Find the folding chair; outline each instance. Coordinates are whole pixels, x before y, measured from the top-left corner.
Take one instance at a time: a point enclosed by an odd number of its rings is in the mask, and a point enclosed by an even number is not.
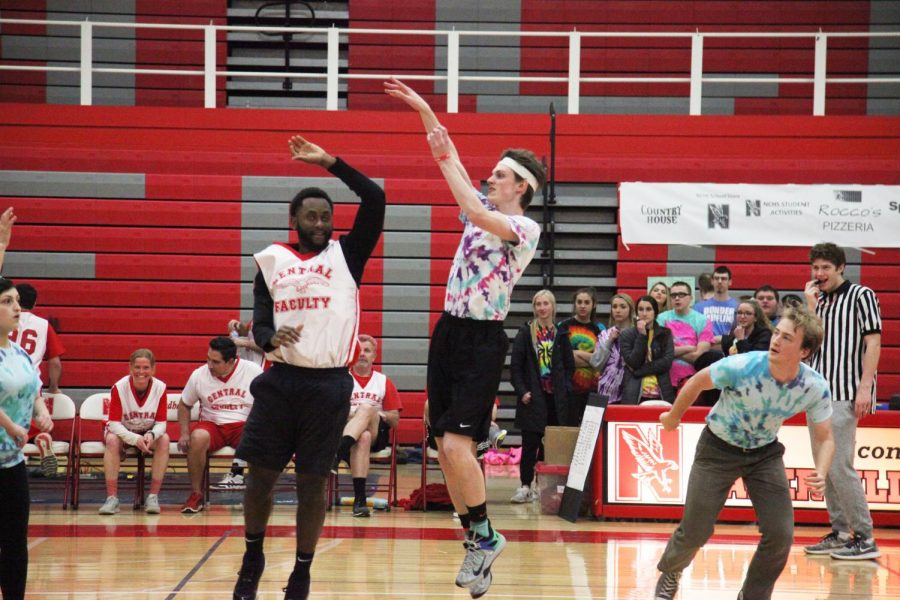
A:
[[[65,467],[64,497],[62,506],[64,510],[68,508],[72,483],[73,467],[72,453],[74,448],[74,440],[76,417],[76,407],[72,399],[64,394],[44,394],[44,400],[51,415],[54,425],[53,429],[50,433],[53,439],[51,450],[57,459],[65,458],[66,462]],[[23,449],[26,457],[40,457],[40,452],[37,445],[28,443]],[[33,488],[42,487],[56,487],[56,480],[32,480],[30,484]]]
[[[428,454],[429,447],[428,442],[429,431],[423,420],[423,426],[422,443],[421,447],[422,451],[422,457],[420,486],[423,496],[423,512],[427,510],[427,495],[428,471],[438,471],[443,479],[443,472],[440,465],[436,459],[429,459]]]
[[[80,407],[76,428],[76,436],[77,442],[74,455],[72,503],[73,510],[79,508],[83,469],[97,467],[98,460],[101,473],[103,473],[103,458],[105,450],[104,435],[104,424],[108,417],[110,397],[108,393],[99,393],[89,396]],[[145,457],[134,447],[127,447],[123,464],[130,459],[134,459],[136,473],[135,477],[136,483],[133,504],[134,510],[143,506],[145,482]],[[105,485],[105,477],[101,484]]]
[[[377,457],[375,453],[370,455],[370,462],[369,473],[388,470],[388,481],[384,483],[378,482],[374,487],[374,492],[386,492],[388,496],[388,511],[392,507],[397,506],[398,497],[397,492],[397,428],[390,428],[389,447],[391,451],[389,460],[385,461]],[[341,483],[339,474],[332,473],[329,477],[326,497],[330,499],[328,510],[334,505],[340,503],[340,492],[353,491],[352,483]],[[367,481],[367,489],[370,489]]]

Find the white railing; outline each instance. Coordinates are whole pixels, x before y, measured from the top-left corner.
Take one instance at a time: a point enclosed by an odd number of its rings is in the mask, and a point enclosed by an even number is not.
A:
[[[0,70],[17,71],[59,71],[80,73],[80,99],[82,105],[92,105],[92,75],[96,73],[155,74],[204,77],[204,107],[216,108],[216,77],[233,77],[324,79],[326,84],[326,110],[338,110],[339,81],[355,79],[385,79],[392,74],[339,74],[339,45],[341,36],[354,35],[422,36],[446,39],[447,55],[446,75],[403,75],[406,80],[447,81],[447,112],[458,112],[459,82],[545,82],[568,83],[568,114],[579,114],[581,83],[690,83],[689,114],[700,115],[703,83],[813,83],[813,115],[825,115],[826,84],[837,83],[867,84],[900,83],[900,77],[826,77],[828,38],[900,38],[900,32],[827,32],[807,33],[757,32],[596,32],[456,31],[330,28],[301,28],[129,23],[11,19],[0,19],[0,25],[12,24],[80,27],[80,63],[78,67],[0,64]],[[93,28],[195,30],[204,32],[204,70],[178,69],[107,68],[93,66]],[[327,44],[327,66],[325,75],[318,73],[239,71],[216,70],[216,36],[219,31],[312,34],[326,35]],[[703,75],[704,40],[708,38],[806,38],[814,40],[814,71],[811,77],[728,77]],[[581,42],[583,38],[691,38],[691,60],[687,77],[581,77]],[[568,40],[568,72],[566,77],[498,76],[469,76],[460,74],[459,53],[461,38],[476,37],[529,37],[562,38]]]

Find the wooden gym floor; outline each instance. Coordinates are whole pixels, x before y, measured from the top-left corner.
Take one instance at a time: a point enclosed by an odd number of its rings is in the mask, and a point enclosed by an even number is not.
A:
[[[238,505],[217,505],[214,491],[212,508],[194,516],[181,515],[177,504],[164,504],[161,516],[132,511],[129,501],[131,485],[122,485],[123,512],[111,517],[98,516],[96,503],[83,503],[78,511],[62,511],[57,504],[33,504],[29,527],[30,565],[27,599],[187,599],[230,599],[243,551],[242,514]],[[574,525],[554,516],[541,515],[539,503],[514,505],[507,502],[518,483],[516,467],[488,467],[489,513],[495,526],[506,535],[510,543],[493,568],[494,581],[486,599],[650,599],[657,576],[655,565],[676,523],[606,522],[582,519]],[[469,593],[452,583],[463,556],[459,524],[448,512],[375,511],[370,519],[352,518],[349,507],[339,507],[328,514],[313,568],[312,599],[468,599]],[[900,529],[880,529],[875,533],[883,555],[878,561],[840,561],[806,556],[801,548],[827,532],[821,527],[797,526],[794,550],[772,596],[778,600],[884,600],[900,598]],[[734,600],[758,538],[754,525],[722,525],[684,574],[678,599]],[[280,599],[294,560],[294,506],[276,505],[265,546],[268,564],[260,586],[260,600]],[[419,465],[400,466],[400,498],[407,497],[419,483]],[[439,473],[432,473],[430,481],[441,481]]]

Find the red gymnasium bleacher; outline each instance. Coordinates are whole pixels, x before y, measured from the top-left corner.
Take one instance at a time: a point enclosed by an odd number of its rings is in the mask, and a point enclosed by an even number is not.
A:
[[[35,284],[40,294],[37,314],[56,318],[66,347],[62,387],[78,400],[93,391],[104,390],[125,373],[128,353],[137,346],[149,346],[159,355],[158,375],[176,392],[202,360],[208,337],[224,333],[228,319],[251,315],[252,253],[274,239],[287,240],[287,202],[302,185],[335,185],[326,172],[288,160],[287,136],[299,131],[384,184],[390,206],[385,231],[362,283],[362,330],[380,339],[380,366],[396,381],[405,401],[400,442],[419,443],[428,334],[442,306],[444,283],[460,230],[456,206],[428,152],[418,117],[383,94],[380,80],[349,80],[346,112],[203,108],[202,76],[138,75],[121,80],[95,73],[95,103],[119,105],[78,107],[77,75],[0,71],[0,205],[13,205],[19,217],[3,274]],[[812,84],[705,85],[704,116],[686,116],[687,83],[583,83],[582,112],[621,112],[617,115],[560,115],[557,122],[557,183],[612,186],[623,181],[900,184],[900,119],[867,114],[880,88],[855,84],[829,84],[826,117],[812,117]],[[522,0],[520,13],[499,24],[513,31],[782,31],[867,31],[875,27],[875,2],[603,2]],[[563,113],[566,87],[563,83],[475,84],[461,83],[458,114],[443,116],[473,178],[486,177],[504,147],[526,147],[548,156],[550,118],[542,113],[552,99]],[[698,253],[684,247],[655,245],[624,247],[619,241],[614,271],[616,288],[637,297],[649,276],[727,263],[735,274],[734,289],[750,290],[766,282],[786,290],[800,290],[809,273],[806,248],[722,246]],[[688,76],[690,39],[582,38],[582,76]],[[709,39],[705,41],[704,74],[811,77],[814,56],[811,39]],[[500,10],[493,6],[405,0],[389,3],[355,0],[348,5],[351,28],[496,30]],[[200,31],[138,30],[135,34],[95,27],[95,65],[202,69],[203,39]],[[852,252],[848,274],[877,291],[885,320],[877,397],[882,401],[900,392],[900,249],[879,249],[873,254]],[[467,74],[496,73],[511,65],[522,76],[567,74],[566,38],[509,37],[480,46],[464,38],[460,69]],[[443,74],[446,52],[427,37],[350,35],[346,56],[351,73]],[[227,2],[136,1],[131,19],[140,23],[225,24]],[[77,27],[26,61],[14,53],[49,34],[45,26],[3,26],[0,62],[47,65],[66,51],[77,58]],[[829,41],[829,76],[864,76],[885,57],[863,39]],[[3,7],[3,18],[49,18],[45,1],[29,0]],[[355,199],[337,187],[336,230],[346,231],[356,213]],[[444,83],[415,83],[438,109],[445,107]],[[217,68],[224,68],[228,55],[224,34],[217,41]],[[217,79],[217,106],[226,106],[226,78]],[[110,13],[93,20],[126,20]]]

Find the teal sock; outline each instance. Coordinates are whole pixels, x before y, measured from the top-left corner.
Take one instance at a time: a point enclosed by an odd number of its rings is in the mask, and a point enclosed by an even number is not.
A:
[[[482,538],[492,538],[492,532],[488,520],[478,522],[472,522],[470,528],[476,535]]]

